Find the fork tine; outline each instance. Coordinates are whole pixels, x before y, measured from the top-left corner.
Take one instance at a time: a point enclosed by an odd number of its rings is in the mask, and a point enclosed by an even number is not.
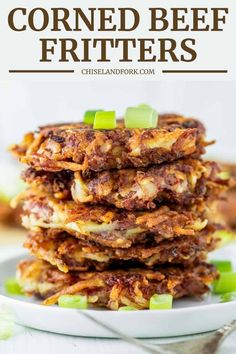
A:
[[[219,345],[221,345],[226,338],[233,332],[236,331],[236,319],[234,320],[228,324],[225,325],[216,331],[215,334],[218,338]]]
[[[232,332],[236,330],[236,319],[230,323],[226,325],[215,331],[205,335],[199,338],[191,339],[186,341],[174,343],[166,344],[163,345],[163,348],[167,347],[167,349],[171,350],[177,354],[191,353],[192,354],[215,354],[223,342]]]

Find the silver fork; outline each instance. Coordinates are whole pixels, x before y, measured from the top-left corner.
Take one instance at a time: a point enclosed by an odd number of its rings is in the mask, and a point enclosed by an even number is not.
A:
[[[154,354],[216,354],[220,346],[223,342],[232,332],[236,330],[236,320],[232,321],[231,323],[224,326],[218,330],[212,333],[206,335],[202,337],[170,344],[152,345],[145,343],[138,339],[128,336],[120,331],[95,318],[90,314],[86,311],[79,311],[81,315],[94,322],[116,336],[130,344],[132,344],[139,348],[144,350],[144,352]]]
[[[236,330],[236,319],[230,323],[224,326],[218,330],[206,335],[202,336],[202,337],[176,343],[166,344],[162,345],[163,349],[171,350],[174,354],[216,354],[220,346],[223,342],[232,332]]]

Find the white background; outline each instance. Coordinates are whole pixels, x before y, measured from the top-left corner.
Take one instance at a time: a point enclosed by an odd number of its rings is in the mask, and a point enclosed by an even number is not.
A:
[[[11,159],[5,151],[8,145],[19,141],[25,132],[36,129],[38,125],[66,121],[76,121],[81,120],[84,111],[92,108],[115,109],[118,115],[122,115],[126,107],[136,105],[140,103],[148,103],[152,105],[160,112],[176,112],[199,118],[206,124],[208,132],[208,139],[217,139],[217,144],[207,149],[212,157],[236,162],[236,82],[180,82],[175,81],[169,82],[151,82],[117,81],[113,81],[73,82],[30,82],[26,83],[20,82],[0,82],[0,159]]]

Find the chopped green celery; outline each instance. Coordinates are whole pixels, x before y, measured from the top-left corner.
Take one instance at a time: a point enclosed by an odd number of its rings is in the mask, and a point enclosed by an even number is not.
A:
[[[216,280],[213,284],[213,291],[215,294],[219,294],[232,292],[236,291],[236,273],[230,272],[220,272],[220,276],[218,280]]]
[[[12,337],[14,329],[14,323],[13,321],[5,320],[0,319],[0,340],[5,340],[10,338],[11,337]]]
[[[140,104],[136,107],[141,108],[146,108],[151,109],[153,108],[149,105],[147,104]]]
[[[164,294],[158,295],[160,294],[154,294],[150,299],[149,305],[149,309],[152,310],[160,310],[171,309],[172,307],[173,300],[173,296],[169,294]]]
[[[236,292],[231,292],[229,293],[224,293],[220,295],[220,302],[223,303],[227,302],[234,301],[236,300]]]
[[[23,292],[18,282],[15,278],[9,278],[5,280],[4,285],[6,292],[10,295],[23,295]]]
[[[87,296],[77,295],[63,295],[59,297],[58,302],[59,307],[69,308],[86,309],[87,309],[88,305]]]
[[[0,308],[0,340],[5,340],[10,338],[11,337],[12,337],[14,330],[14,317],[12,313],[6,309],[2,308]]]
[[[100,112],[104,110],[89,110],[84,113],[83,122],[86,124],[93,125],[96,113],[96,112]]]
[[[123,306],[119,308],[118,311],[134,311],[138,310],[138,309],[132,306]]]
[[[217,230],[213,235],[214,237],[220,240],[218,244],[218,248],[220,248],[224,246],[232,241],[235,235],[234,234],[234,233],[228,230]]]
[[[219,172],[217,175],[219,178],[225,180],[230,179],[231,176],[229,171],[221,171],[223,172]]]
[[[232,272],[233,270],[232,262],[228,260],[211,260],[210,262],[215,265],[218,270],[218,271],[223,272]]]
[[[135,128],[155,128],[157,125],[158,115],[157,113],[154,109],[150,108],[130,107],[126,109],[126,110],[124,118],[125,123],[125,127],[130,129]]]
[[[158,113],[154,108],[153,110],[153,121],[154,127],[157,127],[159,116],[158,117]]]
[[[96,111],[93,127],[95,129],[112,129],[116,128],[116,112],[114,111],[98,111],[97,113]]]
[[[141,104],[137,106],[138,108],[145,109],[149,109],[153,110],[153,115],[154,119],[153,121],[154,127],[156,127],[158,122],[158,114],[156,110],[149,105],[147,104]]]

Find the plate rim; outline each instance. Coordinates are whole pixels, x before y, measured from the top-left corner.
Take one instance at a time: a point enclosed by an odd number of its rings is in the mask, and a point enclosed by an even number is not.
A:
[[[223,303],[212,303],[201,305],[192,306],[177,308],[168,309],[160,312],[163,313],[163,312],[167,315],[170,313],[177,314],[181,312],[186,315],[195,311],[203,310],[203,308],[208,308],[212,310],[220,308],[222,309],[234,306],[236,306],[236,300],[231,301]],[[5,302],[5,301],[14,303],[16,305],[23,305],[35,308],[44,308],[45,311],[50,311],[57,312],[58,310],[68,311],[73,312],[78,310],[76,309],[72,309],[60,308],[57,306],[47,306],[37,303],[29,302],[16,298],[6,295],[1,292],[0,295],[0,301]],[[12,250],[10,255],[6,256],[3,260],[0,260],[0,266],[6,262],[12,260],[21,256],[27,256],[28,254],[26,250],[15,249],[17,250]],[[122,311],[114,311],[107,309],[100,308],[102,309],[93,309],[79,310],[82,311],[89,311],[93,313],[101,312],[107,314],[114,313],[118,314],[117,316],[125,316],[128,312]],[[158,311],[156,310],[145,309],[140,311],[130,311],[127,315],[135,316],[136,313],[155,313]],[[104,316],[109,316],[108,314]]]

